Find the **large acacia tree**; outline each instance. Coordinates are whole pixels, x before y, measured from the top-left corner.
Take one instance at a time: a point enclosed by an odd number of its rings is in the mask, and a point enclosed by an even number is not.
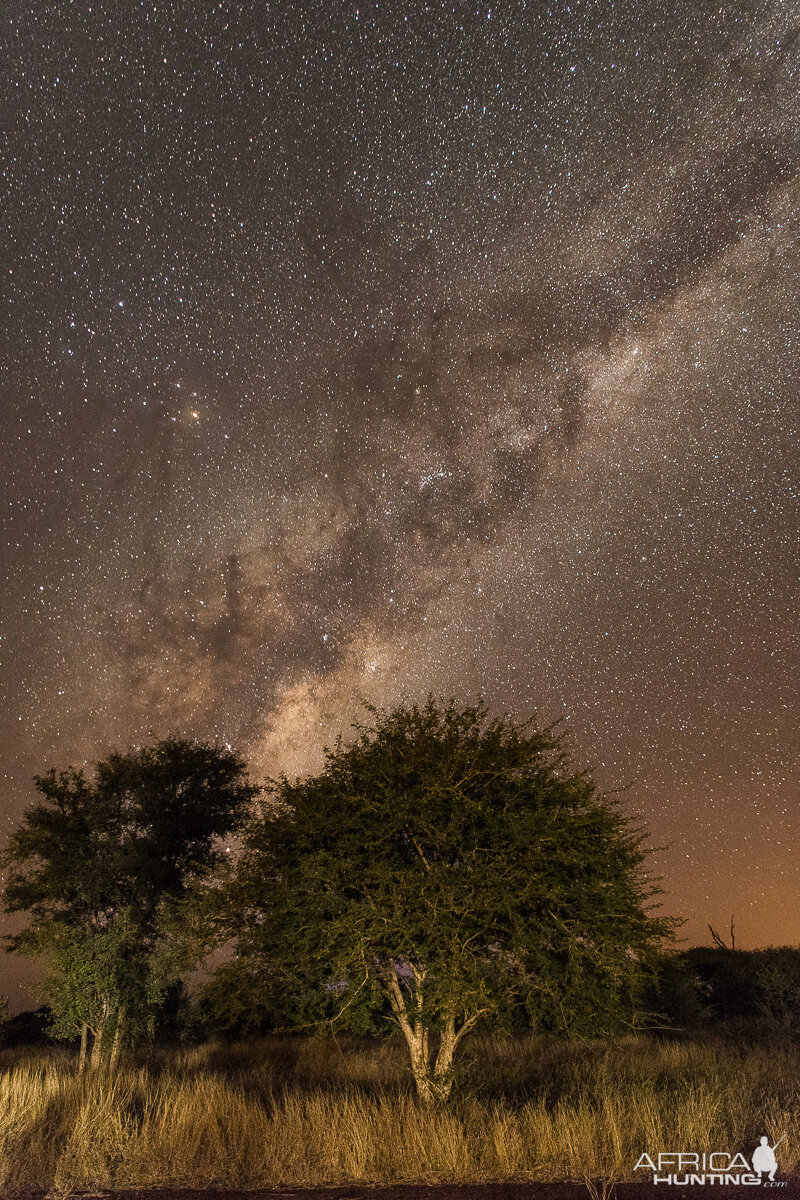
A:
[[[294,1007],[300,1025],[315,989],[335,1016],[383,1005],[405,1038],[419,1095],[426,1103],[445,1098],[451,1090],[453,1056],[460,1041],[483,1016],[496,1016],[515,1003],[535,1011],[541,994],[561,989],[570,970],[621,1005],[629,1002],[670,924],[649,911],[656,889],[645,876],[643,838],[613,800],[599,794],[588,774],[571,768],[563,740],[550,731],[489,717],[481,707],[440,706],[431,698],[423,707],[399,707],[388,713],[370,709],[374,724],[358,728],[353,744],[336,743],[319,775],[294,782],[285,777],[273,783],[262,812],[247,836],[236,880],[228,892],[227,926],[239,930],[236,958],[223,971],[232,979],[239,971],[264,980],[285,1013]]]
[[[8,875],[2,898],[7,912],[29,914],[28,927],[7,939],[11,951],[45,957],[48,967],[42,988],[53,1012],[55,1032],[63,1036],[81,1034],[81,1064],[86,1060],[88,1037],[93,1034],[92,1062],[99,1064],[112,1031],[110,1058],[116,1060],[126,1028],[139,1027],[175,977],[192,965],[164,921],[170,906],[180,902],[190,883],[215,868],[225,855],[220,840],[240,826],[258,789],[247,781],[245,764],[234,752],[216,745],[170,738],[127,753],[113,753],[97,764],[92,777],[71,769],[35,777],[41,800],[27,809],[2,858]]]

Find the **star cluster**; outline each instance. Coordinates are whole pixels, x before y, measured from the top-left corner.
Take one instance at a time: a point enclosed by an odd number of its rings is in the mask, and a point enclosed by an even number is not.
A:
[[[796,4],[562,0],[471,4],[454,1],[190,5],[185,1],[9,6],[5,17],[6,225],[3,482],[2,747],[6,828],[31,797],[30,775],[172,731],[229,741],[251,758],[256,774],[310,770],[366,699],[384,705],[434,692],[521,716],[562,717],[604,786],[630,784],[629,802],[652,829],[671,910],[687,916],[690,938],[736,914],[743,945],[800,940],[797,783],[797,559],[799,32]]]

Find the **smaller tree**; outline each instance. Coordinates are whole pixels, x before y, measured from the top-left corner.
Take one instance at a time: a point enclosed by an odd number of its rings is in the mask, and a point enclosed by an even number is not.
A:
[[[107,929],[91,931],[61,922],[52,922],[41,939],[31,938],[26,949],[31,953],[45,953],[48,960],[48,970],[37,990],[51,1011],[50,1031],[57,1038],[70,1039],[81,1036],[79,1069],[83,1070],[87,1062],[88,1038],[92,1038],[91,1066],[98,1067],[112,1035],[110,1062],[115,1065],[120,1052],[126,1013],[129,1006],[133,982],[126,977],[128,965],[132,960],[126,942],[137,933],[129,915],[121,914]]]
[[[273,784],[269,803],[248,834],[239,872],[219,910],[238,934],[237,957],[227,970],[267,979],[283,1010],[293,1006],[300,1017],[308,997],[315,994],[344,1018],[365,1006],[386,1011],[405,1039],[418,1094],[428,1104],[449,1096],[454,1055],[460,1042],[482,1017],[496,1018],[512,1005],[524,1005],[533,1016],[555,996],[569,1002],[570,988],[588,1004],[596,999],[609,1020],[634,1004],[650,961],[672,925],[647,910],[656,889],[645,876],[643,839],[613,801],[599,794],[587,773],[571,769],[564,743],[550,731],[489,717],[481,707],[438,706],[432,698],[424,705],[373,713],[375,726],[360,728],[352,745],[336,744],[319,775],[291,783],[285,776]]]
[[[169,913],[193,880],[213,870],[225,857],[220,840],[239,827],[258,788],[247,782],[245,763],[228,748],[171,738],[126,754],[114,753],[96,765],[93,780],[72,769],[35,778],[43,801],[29,807],[2,858],[9,874],[3,895],[6,912],[29,912],[30,926],[7,940],[13,952],[47,957],[49,969],[42,988],[53,1013],[53,1026],[60,1036],[81,1036],[81,1066],[87,1061],[89,1036],[93,1038],[91,1061],[96,1066],[105,1054],[115,1064],[125,1039],[143,1029],[166,991],[192,964],[193,943],[182,941]]]

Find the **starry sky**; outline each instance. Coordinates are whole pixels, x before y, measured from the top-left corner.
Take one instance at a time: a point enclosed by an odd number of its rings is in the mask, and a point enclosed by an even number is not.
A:
[[[248,757],[257,776],[317,768],[324,745],[359,716],[359,697],[385,706],[434,692],[519,717],[564,718],[577,755],[650,826],[669,911],[686,916],[689,943],[736,918],[738,945],[800,942],[798,764],[798,195],[800,191],[799,4],[794,0],[697,4],[697,0],[561,0],[196,3],[185,1],[8,3],[3,14],[3,150],[2,559],[2,833],[33,798],[31,775],[174,732],[228,741]],[[6,988],[18,1008],[31,969],[12,965]]]

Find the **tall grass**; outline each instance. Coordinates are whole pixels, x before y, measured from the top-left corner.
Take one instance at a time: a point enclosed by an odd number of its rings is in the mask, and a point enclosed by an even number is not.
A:
[[[531,1038],[508,1041],[475,1038],[466,1050],[453,1103],[438,1111],[427,1111],[416,1103],[399,1044],[276,1038],[229,1047],[213,1046],[156,1052],[109,1075],[76,1076],[74,1057],[59,1052],[0,1053],[0,1188],[4,1195],[26,1188],[49,1188],[66,1194],[71,1188],[150,1185],[256,1187],[414,1181],[485,1182],[507,1180],[565,1181],[596,1177],[634,1179],[632,1168],[643,1150],[752,1150],[762,1133],[787,1137],[789,1155],[800,1147],[800,1049],[786,1045],[746,1049],[722,1042],[664,1043],[642,1038],[615,1044],[564,1045]]]

